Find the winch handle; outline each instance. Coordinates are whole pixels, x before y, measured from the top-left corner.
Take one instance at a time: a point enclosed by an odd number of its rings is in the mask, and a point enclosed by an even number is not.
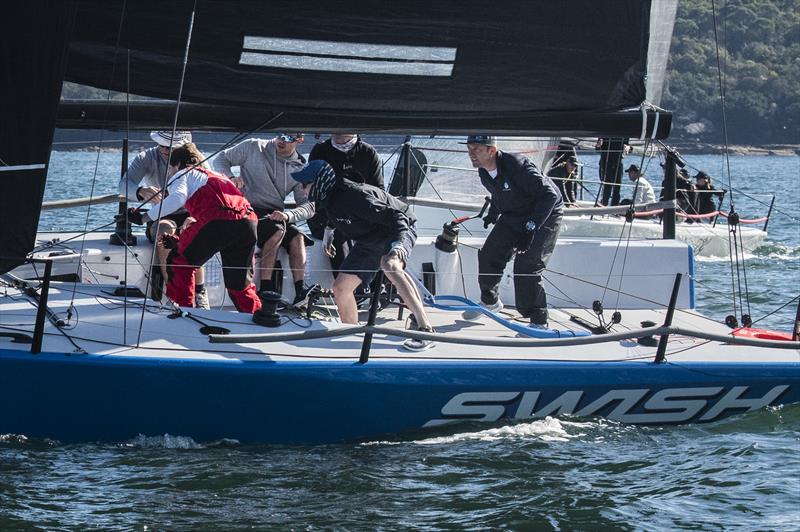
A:
[[[482,218],[484,214],[487,209],[491,204],[491,196],[485,196],[484,201],[484,203],[480,211],[476,217],[477,218]]]
[[[469,220],[473,219],[482,218],[486,210],[491,203],[491,196],[485,196],[485,201],[479,213],[475,215],[471,216],[467,216],[454,219],[450,224],[454,226],[462,223]]]

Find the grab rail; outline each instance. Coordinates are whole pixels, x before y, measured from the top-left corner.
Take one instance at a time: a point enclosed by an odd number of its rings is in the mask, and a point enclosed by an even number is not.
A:
[[[479,212],[484,204],[454,202],[427,198],[413,197],[405,197],[400,199],[410,205],[463,211],[468,212]],[[626,214],[631,208],[630,204],[621,206],[577,208],[572,208],[564,209],[563,214],[565,216],[600,215],[615,214]],[[672,208],[676,206],[676,201],[661,201],[634,206],[634,211],[645,211],[659,209]]]
[[[234,335],[209,335],[209,343],[259,343],[288,342],[339,337],[366,333],[434,341],[442,343],[458,343],[466,345],[509,347],[560,347],[597,344],[651,336],[670,335],[678,335],[735,345],[800,350],[800,341],[767,340],[743,338],[674,326],[655,326],[629,330],[624,332],[584,337],[548,339],[504,338],[488,339],[484,337],[446,335],[440,332],[430,333],[408,330],[395,329],[388,327],[363,325],[342,328],[285,333],[242,334]]]

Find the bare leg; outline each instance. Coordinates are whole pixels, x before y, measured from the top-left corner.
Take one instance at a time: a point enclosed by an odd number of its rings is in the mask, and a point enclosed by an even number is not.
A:
[[[158,222],[155,239],[156,243],[156,259],[164,280],[168,280],[167,271],[167,257],[171,250],[166,249],[161,242],[161,236],[166,234],[169,235],[175,234],[177,230],[177,225],[171,220],[167,219],[163,219]]]
[[[393,255],[387,255],[381,258],[381,268],[397,290],[399,294],[412,313],[415,317],[419,327],[424,328],[432,327],[423,306],[420,295],[412,282],[407,276],[404,270],[403,262]]]
[[[261,281],[268,281],[272,279],[273,271],[275,264],[280,243],[284,235],[284,231],[280,230],[274,234],[265,242],[261,252],[261,259],[260,263],[261,267]]]
[[[289,255],[290,267],[292,271],[293,281],[296,282],[304,279],[304,275],[306,259],[306,251],[304,239],[302,235],[297,235],[290,243]]]
[[[344,273],[339,273],[334,282],[332,288],[337,309],[342,323],[353,324],[358,324],[358,317],[357,304],[354,296],[354,292],[361,283],[361,279],[356,275]]]

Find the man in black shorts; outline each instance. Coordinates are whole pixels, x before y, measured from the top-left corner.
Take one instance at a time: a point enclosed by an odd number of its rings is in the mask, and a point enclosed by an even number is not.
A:
[[[405,266],[416,240],[415,217],[407,205],[377,187],[348,180],[337,175],[326,161],[316,160],[310,162],[302,171],[292,173],[292,177],[302,184],[313,204],[325,212],[329,223],[355,244],[340,266],[340,272],[333,284],[334,297],[342,323],[358,324],[358,314],[354,292],[361,285],[368,286],[379,269],[383,270],[415,318],[417,331],[433,332],[415,284],[405,271]],[[410,350],[419,351],[432,347],[433,343],[427,340],[409,339],[403,345]]]

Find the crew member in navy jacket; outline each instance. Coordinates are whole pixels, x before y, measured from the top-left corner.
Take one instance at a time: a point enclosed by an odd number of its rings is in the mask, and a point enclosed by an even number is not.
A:
[[[515,253],[514,272],[515,300],[517,309],[523,317],[529,318],[532,327],[542,328],[547,326],[548,315],[545,291],[541,283],[541,276],[554,249],[558,234],[564,205],[560,192],[551,179],[543,175],[535,165],[524,156],[498,151],[496,137],[484,135],[468,136],[466,144],[473,167],[479,168],[481,182],[491,195],[491,206],[484,220],[484,227],[495,224],[479,253],[479,284],[481,292],[481,304],[492,311],[500,311],[503,305],[498,296],[502,273],[507,263]],[[464,312],[465,319],[476,319],[481,312]]]

